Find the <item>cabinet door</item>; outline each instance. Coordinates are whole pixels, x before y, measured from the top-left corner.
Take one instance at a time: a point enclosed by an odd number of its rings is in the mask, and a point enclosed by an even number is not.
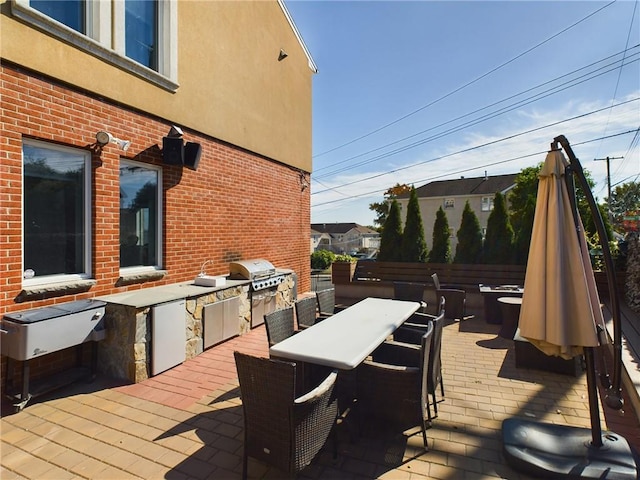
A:
[[[156,375],[185,361],[186,357],[186,301],[183,299],[178,301],[157,305],[152,307],[151,344],[151,374]]]

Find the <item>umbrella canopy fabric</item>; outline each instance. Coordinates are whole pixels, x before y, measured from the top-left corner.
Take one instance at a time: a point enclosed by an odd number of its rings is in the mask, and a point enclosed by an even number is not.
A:
[[[581,220],[578,216],[577,232],[568,190],[564,178],[567,162],[561,150],[552,150],[548,154],[539,176],[539,183],[533,228],[525,279],[523,297],[519,321],[520,335],[546,354],[568,359],[583,353],[583,347],[598,347],[597,325],[604,325],[603,318]]]

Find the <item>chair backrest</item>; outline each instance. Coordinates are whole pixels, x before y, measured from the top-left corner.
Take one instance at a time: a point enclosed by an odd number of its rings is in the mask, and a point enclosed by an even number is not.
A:
[[[421,388],[421,406],[423,419],[428,417],[429,400],[428,396],[430,392],[428,387],[430,374],[429,369],[429,363],[431,356],[431,352],[435,327],[434,322],[431,322],[426,331],[422,336],[421,341],[421,365],[422,369]]]
[[[335,288],[331,288],[327,289],[316,291],[316,296],[320,315],[333,315],[335,310]]]
[[[316,318],[316,314],[317,302],[316,298],[312,297],[306,297],[300,299],[296,301],[295,306],[295,310],[298,326],[300,328],[310,327],[315,324]]]
[[[463,290],[445,288],[447,289],[436,289],[436,293],[437,297],[445,299],[446,303],[446,318],[451,319],[457,319],[462,320],[465,315],[466,292]]]
[[[290,436],[291,422],[290,410],[295,398],[296,366],[292,363],[251,356],[236,351],[234,354],[240,387],[244,421],[245,450],[248,455],[277,466],[287,471],[291,462],[290,451],[293,440]],[[268,445],[268,449],[260,447]]]
[[[337,402],[334,392],[336,373],[332,372],[315,388],[302,397],[295,398],[297,365],[294,363],[252,356],[235,351],[234,354],[240,387],[244,421],[244,445],[243,478],[246,478],[246,458],[250,456],[270,464],[290,474],[297,473],[312,461],[326,441],[337,418]]]
[[[289,337],[295,333],[294,322],[294,311],[293,307],[286,307],[286,308],[269,313],[264,316],[269,346],[272,346]]]
[[[431,276],[431,277],[433,280],[434,285],[436,289],[440,289],[440,284],[439,279],[437,273],[433,273]]]
[[[393,282],[394,290],[394,300],[402,300],[419,302],[423,302],[424,293],[425,285],[420,283],[408,282]]]
[[[441,348],[443,329],[445,317],[445,311],[443,311],[431,322],[434,328],[431,340],[431,345],[428,363],[428,372],[427,383],[430,394],[434,392],[442,377],[441,366]]]

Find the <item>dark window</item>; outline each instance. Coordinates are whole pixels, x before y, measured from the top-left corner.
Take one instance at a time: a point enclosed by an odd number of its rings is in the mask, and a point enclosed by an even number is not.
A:
[[[33,271],[32,276],[83,274],[87,272],[86,257],[87,243],[87,233],[86,210],[87,204],[86,179],[88,160],[88,153],[70,149],[52,148],[38,144],[24,144],[23,149],[24,167],[24,210],[23,214],[24,256],[24,269]]]
[[[125,0],[125,8],[126,56],[154,70],[158,71],[158,9],[156,0]]]
[[[158,266],[158,261],[159,227],[159,206],[158,202],[159,188],[159,170],[137,164],[122,162],[120,166],[120,267]]]
[[[31,0],[29,5],[33,8],[48,16],[81,33],[86,33],[85,18],[85,0]]]

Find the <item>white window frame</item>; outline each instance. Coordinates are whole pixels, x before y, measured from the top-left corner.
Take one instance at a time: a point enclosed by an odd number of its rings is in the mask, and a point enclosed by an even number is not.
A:
[[[175,92],[178,88],[178,0],[158,0],[158,71],[153,70],[125,56],[125,8],[123,0],[86,0],[86,22],[87,30],[86,34],[80,33],[31,7],[30,0],[12,0],[12,15],[51,35],[107,62],[146,80],[168,91]]]
[[[64,152],[73,152],[74,154],[84,156],[85,171],[84,186],[85,193],[83,218],[85,234],[84,239],[84,255],[83,259],[85,272],[78,274],[63,274],[45,275],[38,277],[28,278],[23,278],[22,283],[23,287],[28,287],[42,285],[76,281],[88,279],[92,277],[92,247],[93,227],[91,219],[92,217],[92,196],[91,183],[92,173],[91,152],[73,147],[66,147],[43,141],[24,139],[23,144],[31,145],[52,150]],[[24,240],[24,213],[21,222],[21,253],[22,271],[25,272],[25,260],[24,255],[25,251]],[[25,194],[23,180],[22,185],[22,211],[24,212],[24,204]],[[24,148],[22,151],[22,178],[24,181]]]
[[[162,236],[164,220],[163,211],[163,190],[162,167],[146,163],[137,162],[121,157],[118,168],[123,165],[139,166],[146,169],[156,171],[158,175],[157,201],[158,209],[157,215],[158,215],[156,236],[157,242],[156,248],[157,254],[157,265],[124,267],[120,267],[120,276],[128,276],[148,272],[153,272],[162,270],[163,251],[163,238]],[[118,220],[118,232],[121,224]]]
[[[494,206],[493,201],[494,203],[494,197],[492,196],[483,196],[481,200],[481,211],[485,211],[484,212],[492,210]]]

